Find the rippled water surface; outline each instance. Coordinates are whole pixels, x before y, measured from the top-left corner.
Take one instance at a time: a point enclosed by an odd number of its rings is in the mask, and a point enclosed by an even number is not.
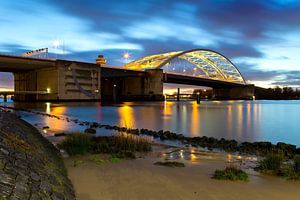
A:
[[[111,105],[107,105],[99,103],[5,103],[0,104],[3,105],[34,109],[51,114],[68,116],[74,118],[85,121],[99,122],[105,124],[126,126],[132,128],[146,128],[156,130],[168,130],[188,136],[210,136],[219,138],[234,139],[241,141],[270,141],[275,143],[279,141],[295,144],[300,147],[300,101],[202,101],[200,105],[188,101],[176,102],[167,101],[165,102],[150,102],[126,103]],[[79,127],[78,125],[61,120],[52,119],[48,117],[38,116],[27,113],[23,113],[23,118],[33,124],[38,123],[44,125],[48,125],[53,129],[59,131],[72,130],[70,131],[82,130],[86,127]]]

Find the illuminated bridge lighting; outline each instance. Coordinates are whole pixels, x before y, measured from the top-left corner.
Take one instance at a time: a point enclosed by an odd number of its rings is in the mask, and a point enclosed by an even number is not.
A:
[[[125,65],[124,68],[129,69],[137,70],[156,69],[163,69],[167,73],[177,74],[195,77],[211,79],[229,82],[242,84],[246,84],[245,80],[239,71],[231,61],[223,55],[217,52],[211,50],[203,49],[194,49],[196,50],[182,51],[172,52],[147,56],[131,62]]]

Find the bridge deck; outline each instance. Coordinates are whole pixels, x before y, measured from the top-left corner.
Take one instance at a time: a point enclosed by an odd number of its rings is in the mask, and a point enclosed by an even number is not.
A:
[[[16,72],[25,71],[34,70],[47,67],[51,67],[55,66],[55,60],[45,59],[30,58],[26,57],[16,56],[4,55],[0,55],[0,71],[3,72]]]

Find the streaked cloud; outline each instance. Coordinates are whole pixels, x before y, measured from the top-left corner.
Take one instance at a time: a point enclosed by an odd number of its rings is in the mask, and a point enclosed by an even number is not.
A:
[[[237,0],[184,0],[134,0],[130,1],[118,0],[105,1],[85,0],[47,0],[43,1],[35,0],[28,1],[24,0],[14,1],[0,0],[0,53],[14,53],[18,54],[30,50],[43,47],[50,47],[52,52],[56,52],[52,45],[53,40],[58,39],[62,41],[65,55],[64,59],[69,59],[93,62],[97,54],[104,54],[107,58],[109,64],[115,66],[124,64],[120,57],[124,51],[129,51],[134,59],[150,54],[171,51],[204,48],[218,51],[231,59],[249,80],[269,85],[283,83],[299,86],[300,57],[297,55],[300,50],[300,2],[295,0],[247,0],[243,1]],[[296,76],[286,81],[292,73]]]

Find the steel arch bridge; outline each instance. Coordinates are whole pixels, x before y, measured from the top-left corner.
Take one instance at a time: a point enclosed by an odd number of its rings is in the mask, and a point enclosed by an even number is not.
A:
[[[139,70],[156,69],[163,69],[165,73],[176,74],[195,77],[217,80],[245,85],[246,83],[242,75],[233,63],[227,58],[223,55],[215,51],[206,49],[192,49],[194,50],[182,51],[171,52],[160,54],[150,55],[131,62],[124,66],[125,69]]]

